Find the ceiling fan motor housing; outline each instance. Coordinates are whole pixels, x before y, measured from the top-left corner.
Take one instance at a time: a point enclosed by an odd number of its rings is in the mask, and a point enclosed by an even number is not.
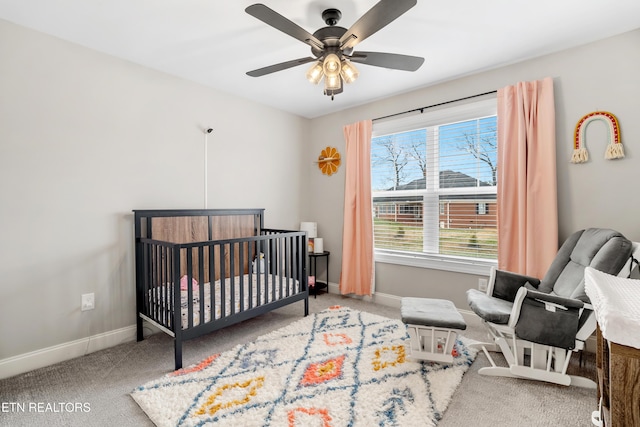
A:
[[[336,48],[332,50],[339,50],[340,43],[340,39],[347,31],[347,29],[339,26],[330,26],[321,28],[312,35],[324,43],[324,48],[321,49],[316,47],[312,47],[311,51],[314,56],[319,58],[325,54],[327,50],[326,48]],[[348,55],[351,53],[352,49],[346,49],[342,52]]]

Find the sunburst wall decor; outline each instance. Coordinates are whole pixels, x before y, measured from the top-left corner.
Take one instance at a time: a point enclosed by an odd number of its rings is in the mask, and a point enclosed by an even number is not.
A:
[[[341,159],[340,154],[335,147],[329,147],[329,146],[322,150],[318,158],[318,166],[322,173],[326,175],[330,176],[337,172],[338,168],[341,163]]]

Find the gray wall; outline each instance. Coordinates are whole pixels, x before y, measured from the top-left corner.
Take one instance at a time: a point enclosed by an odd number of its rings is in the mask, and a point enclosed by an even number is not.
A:
[[[640,199],[637,195],[640,151],[640,76],[640,30],[528,61],[460,78],[412,92],[312,120],[312,138],[306,154],[309,165],[326,145],[335,146],[344,154],[343,126],[363,119],[374,118],[494,90],[518,82],[553,77],[556,103],[558,193],[560,242],[575,230],[588,227],[610,227],[618,230],[633,240],[640,240]],[[446,298],[454,301],[457,307],[467,309],[465,290],[477,286],[478,276],[434,270],[376,263],[376,291],[397,296],[418,296]],[[315,168],[310,168],[307,175],[308,183],[301,215],[307,220],[318,222],[319,236],[324,237],[324,247],[331,252],[331,281],[338,283],[340,270],[343,204],[344,168],[332,177],[323,176]],[[604,160],[606,133],[603,123],[591,124],[588,129],[588,147],[592,161],[581,165],[570,164],[574,126],[582,116],[596,110],[610,111],[618,117],[626,158],[618,161]],[[396,73],[389,78],[401,78],[401,72]],[[361,77],[366,77],[366,70],[362,69]],[[341,96],[348,96],[348,87]],[[427,59],[425,66],[432,66]]]
[[[266,207],[266,226],[297,229],[303,169],[299,161],[309,127],[309,120],[227,95],[20,27],[0,20],[0,286],[0,360],[135,324],[132,209],[175,208],[202,208],[204,204],[204,127],[215,128],[208,138],[208,207]],[[81,294],[95,292],[96,310],[80,312]]]
[[[640,133],[639,108],[640,30],[564,52],[450,81],[310,121],[122,61],[0,20],[0,278],[0,360],[134,324],[132,208],[199,208],[203,206],[203,128],[215,128],[209,139],[208,171],[209,207],[265,207],[268,227],[297,228],[299,221],[316,221],[326,249],[331,251],[331,282],[337,283],[340,275],[344,168],[331,178],[320,174],[314,161],[322,148],[331,145],[344,152],[343,125],[499,88],[520,81],[554,77],[556,91],[560,225],[560,240],[576,229],[592,226],[616,228],[635,240],[640,240],[640,230],[636,221],[640,200],[636,194]],[[376,265],[377,291],[397,296],[426,296],[452,299],[459,308],[466,308],[464,290],[477,285],[477,276],[386,264]],[[583,165],[569,164],[573,129],[580,116],[597,109],[608,110],[619,117],[627,157],[619,161],[604,161],[604,132],[594,124],[589,127],[591,162]],[[80,312],[80,294],[96,293],[96,310]],[[390,78],[402,78],[399,72],[390,74]]]

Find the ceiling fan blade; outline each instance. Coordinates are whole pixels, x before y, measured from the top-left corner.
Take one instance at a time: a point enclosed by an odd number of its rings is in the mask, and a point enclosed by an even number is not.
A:
[[[258,77],[280,71],[300,65],[315,61],[318,59],[311,57],[307,57],[305,58],[301,58],[265,67],[247,72],[246,74],[252,77]]]
[[[354,62],[374,66],[400,70],[409,71],[416,71],[425,62],[424,58],[406,55],[387,53],[358,51],[348,58]]]
[[[340,39],[340,45],[341,49],[346,49],[351,48],[393,21],[417,4],[417,0],[381,0],[362,16],[359,20],[354,23]]]
[[[323,43],[310,33],[288,19],[273,10],[262,4],[253,4],[245,9],[246,13],[253,16],[258,19],[292,37],[315,48],[321,49],[324,47]]]

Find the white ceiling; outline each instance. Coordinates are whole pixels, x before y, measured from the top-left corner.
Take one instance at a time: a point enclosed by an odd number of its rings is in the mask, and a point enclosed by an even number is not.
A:
[[[310,63],[258,78],[246,76],[247,71],[310,55],[310,48],[305,44],[269,26],[244,12],[245,8],[256,1],[188,0],[0,0],[0,18],[136,63],[306,117],[311,118],[458,77],[520,61],[626,32],[640,27],[640,0],[532,0],[527,2],[510,0],[459,0],[437,1],[418,0],[418,4],[396,20],[358,45],[355,50],[390,52],[424,57],[426,61],[417,72],[409,72],[359,65],[360,78],[332,100],[322,94],[322,85],[312,86],[304,77]],[[311,33],[325,25],[320,14],[325,8],[339,8],[344,16],[338,25],[348,28],[362,15],[376,4],[377,0],[263,0],[265,5],[288,18]]]

